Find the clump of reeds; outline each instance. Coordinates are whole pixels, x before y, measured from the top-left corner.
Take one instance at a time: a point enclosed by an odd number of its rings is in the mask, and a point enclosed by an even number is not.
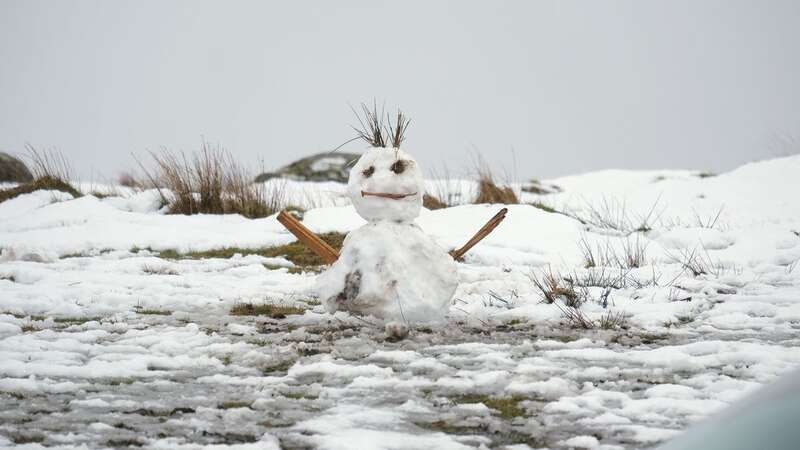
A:
[[[359,123],[358,127],[354,126],[352,127],[356,133],[356,139],[360,139],[366,142],[372,147],[386,148],[390,146],[398,150],[405,138],[405,134],[410,124],[411,120],[402,111],[398,110],[394,119],[384,111],[382,106],[379,111],[377,106],[377,102],[373,101],[372,107],[362,102],[360,112],[352,109]]]
[[[220,147],[204,143],[200,151],[188,156],[184,152],[177,153],[164,149],[160,152],[150,152],[155,168],[149,169],[139,163],[151,187],[158,189],[163,201],[168,207],[169,212],[175,214],[240,214],[249,218],[267,217],[285,206],[285,185],[271,183],[269,190],[264,183],[253,183],[251,173],[245,168],[235,161],[230,153]]]
[[[60,152],[53,150],[39,151],[31,145],[26,144],[27,158],[30,162],[27,166],[33,177],[32,181],[27,182],[10,189],[0,190],[0,202],[11,199],[20,195],[29,193],[39,190],[55,190],[68,193],[75,197],[79,197],[83,194],[70,183],[71,175],[71,168],[65,156]]]
[[[477,174],[477,194],[473,202],[476,204],[520,204],[519,198],[513,188],[507,184],[498,184],[492,171],[486,163],[480,158],[476,163],[475,173]]]

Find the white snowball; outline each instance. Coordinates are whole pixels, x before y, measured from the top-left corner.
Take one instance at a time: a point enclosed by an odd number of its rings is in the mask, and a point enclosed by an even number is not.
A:
[[[456,265],[453,259],[415,224],[382,221],[370,223],[348,234],[339,259],[325,272],[318,277],[317,286],[320,297],[329,311],[346,310],[352,312],[405,323],[438,321],[443,318],[458,283]]]
[[[351,170],[348,183],[348,193],[358,213],[367,221],[380,220],[409,221],[419,216],[425,190],[423,178],[415,159],[403,150],[389,148],[371,148],[366,150]],[[406,197],[394,199],[378,196],[373,194],[388,194]],[[400,173],[396,173],[392,168],[398,169],[402,166]]]

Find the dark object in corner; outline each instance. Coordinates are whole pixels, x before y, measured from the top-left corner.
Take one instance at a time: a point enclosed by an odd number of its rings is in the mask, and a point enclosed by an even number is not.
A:
[[[0,182],[8,182],[25,183],[33,180],[33,176],[25,164],[17,158],[6,153],[0,152]]]

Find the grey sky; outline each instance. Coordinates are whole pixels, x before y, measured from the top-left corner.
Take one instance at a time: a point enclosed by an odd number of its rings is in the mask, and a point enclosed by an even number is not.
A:
[[[468,165],[471,148],[480,152],[494,166],[515,173],[518,178],[547,177],[605,168],[691,168],[721,171],[769,155],[777,137],[800,135],[800,1],[489,1],[237,2],[173,1],[0,1],[0,149],[18,153],[26,142],[63,151],[80,175],[113,178],[118,170],[136,167],[130,155],[161,147],[195,150],[203,139],[221,143],[243,161],[255,164],[260,157],[272,168],[311,153],[327,150],[353,136],[348,126],[355,121],[348,105],[375,98],[408,112],[413,119],[406,145],[428,168],[446,163],[455,173]]]

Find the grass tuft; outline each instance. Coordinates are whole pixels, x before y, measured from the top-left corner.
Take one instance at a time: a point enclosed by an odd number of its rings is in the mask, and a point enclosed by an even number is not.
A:
[[[600,328],[605,329],[622,329],[627,328],[627,319],[623,311],[614,312],[609,310],[600,318],[599,323]]]
[[[629,213],[625,202],[612,199],[603,198],[599,204],[594,204],[587,201],[580,212],[572,211],[567,214],[583,223],[601,229],[613,231],[626,236],[635,233],[647,233],[653,229],[653,224],[658,221],[663,213],[663,208],[659,208],[660,196],[645,213]]]
[[[391,146],[392,148],[399,149],[405,139],[405,134],[411,122],[410,118],[398,109],[394,121],[389,114],[385,114],[384,107],[378,110],[377,103],[374,99],[371,108],[367,103],[362,103],[360,112],[351,107],[351,109],[359,122],[359,126],[351,126],[356,133],[356,137],[351,140],[361,139],[372,147],[385,148]]]
[[[31,182],[19,185],[13,188],[0,190],[0,203],[14,198],[21,195],[31,193],[40,190],[54,190],[68,193],[76,197],[80,197],[81,193],[67,182],[57,178],[49,176],[43,176],[35,179]]]
[[[102,317],[97,316],[95,317],[57,317],[53,319],[55,323],[74,325],[78,325],[90,322],[97,321],[101,321]]]
[[[276,305],[264,303],[260,304],[248,303],[237,303],[230,309],[230,315],[237,316],[267,316],[278,319],[284,318],[288,315],[296,315],[305,313],[305,309],[299,307],[282,305]]]
[[[725,265],[719,261],[714,261],[705,246],[699,247],[697,246],[690,250],[686,248],[677,250],[677,253],[670,252],[666,252],[667,258],[673,262],[681,265],[684,271],[688,271],[695,277],[703,275],[711,275],[715,277],[721,276],[727,269]]]
[[[499,185],[495,182],[494,175],[489,167],[483,162],[479,161],[477,170],[478,192],[476,197],[473,201],[474,204],[520,204],[519,199],[515,192],[510,186],[504,185]]]
[[[253,402],[239,401],[227,401],[222,403],[218,405],[218,409],[227,409],[246,408],[250,408]]]
[[[295,241],[287,244],[273,247],[266,247],[253,249],[232,247],[203,251],[181,253],[174,250],[164,250],[159,252],[159,257],[167,259],[195,259],[218,258],[230,258],[237,254],[245,255],[258,255],[266,257],[283,257],[301,268],[317,267],[326,264],[323,260],[307,247],[298,241]],[[347,234],[332,232],[320,234],[319,237],[335,249],[340,250]],[[140,251],[143,249],[132,249],[131,251]]]
[[[144,187],[144,184],[139,180],[137,176],[130,172],[125,171],[119,174],[117,179],[117,183],[121,186],[136,189],[140,189]]]
[[[178,275],[179,273],[173,269],[165,266],[153,266],[145,264],[142,268],[142,270],[145,274],[154,275]]]
[[[261,264],[265,269],[270,270],[276,270],[287,269],[288,273],[295,274],[299,274],[303,273],[307,271],[316,272],[313,268],[296,267],[292,266],[293,267],[266,263]]]
[[[504,419],[509,420],[518,417],[524,416],[526,413],[524,408],[520,407],[519,403],[528,399],[520,396],[504,397],[494,397],[487,395],[474,394],[456,397],[451,400],[459,404],[470,403],[481,403],[493,410],[497,411],[496,415]]]
[[[359,127],[351,126],[356,133],[356,137],[364,141],[372,147],[385,148],[387,145],[387,136],[388,132],[384,127],[383,121],[384,111],[383,107],[378,112],[377,103],[374,99],[371,109],[366,103],[361,103],[361,112],[356,111],[354,108],[350,107],[359,123]]]
[[[562,316],[572,327],[586,329],[591,329],[595,328],[595,323],[582,312],[579,307],[566,304],[562,306],[556,302],[553,303],[562,311]]]
[[[423,197],[423,207],[424,207],[430,210],[434,210],[446,208],[447,206],[445,203],[435,196],[430,194],[425,193]]]
[[[531,206],[549,213],[560,213],[556,209],[543,203],[539,201],[535,201],[529,204],[531,205]]]
[[[405,133],[411,121],[409,117],[405,116],[402,111],[398,110],[396,115],[396,119],[393,121],[387,115],[387,120],[386,120],[388,128],[391,146],[396,149],[399,149],[405,138]]]
[[[134,310],[137,314],[148,315],[153,315],[168,316],[174,312],[169,310],[164,309],[144,308],[138,305],[134,306]]]
[[[559,299],[571,307],[578,307],[586,300],[587,295],[584,291],[580,292],[575,289],[575,282],[572,278],[566,277],[562,277],[559,273],[555,272],[548,266],[546,270],[542,270],[540,273],[532,272],[529,276],[533,284],[540,292],[544,301],[549,304],[555,303]]]
[[[69,193],[74,197],[81,197],[81,192],[69,183],[70,177],[70,167],[65,157],[57,151],[40,151],[28,144],[26,148],[30,162],[30,171],[33,176],[33,180],[10,189],[0,190],[0,202],[39,190],[55,190]]]
[[[649,243],[638,234],[633,237],[629,235],[623,238],[619,238],[619,244],[617,249],[610,241],[606,241],[604,246],[599,244],[592,246],[584,235],[578,242],[578,245],[583,256],[584,264],[584,268],[603,267],[617,267],[621,269],[629,269],[642,267],[647,264],[646,251]]]
[[[213,146],[204,142],[199,152],[189,156],[183,153],[176,153],[163,149],[160,153],[150,152],[156,169],[148,169],[140,162],[139,163],[151,187],[158,189],[163,202],[168,206],[168,211],[173,214],[238,214],[250,218],[266,217],[280,210],[285,204],[285,184],[270,184],[268,189],[266,184],[250,182],[253,178],[247,169],[236,162],[230,153],[219,146]]]

